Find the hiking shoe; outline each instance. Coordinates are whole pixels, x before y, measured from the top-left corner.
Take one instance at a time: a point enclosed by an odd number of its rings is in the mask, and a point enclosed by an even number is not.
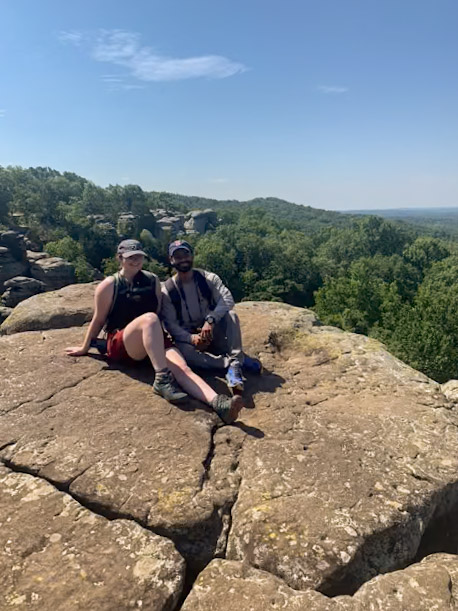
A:
[[[246,355],[245,354],[243,363],[242,368],[244,372],[251,373],[256,375],[260,375],[263,371],[263,367],[261,361],[256,358],[252,358]]]
[[[156,374],[153,386],[153,391],[171,403],[177,403],[185,400],[189,397],[179,386],[171,372],[166,372],[168,373]]]
[[[238,392],[242,392],[244,388],[244,384],[242,374],[242,370],[240,365],[237,361],[233,361],[230,365],[226,374],[226,378],[227,384],[229,388],[232,393]]]
[[[213,409],[217,414],[226,424],[230,424],[237,419],[243,406],[243,399],[239,395],[231,397],[224,395],[217,395],[210,404]]]

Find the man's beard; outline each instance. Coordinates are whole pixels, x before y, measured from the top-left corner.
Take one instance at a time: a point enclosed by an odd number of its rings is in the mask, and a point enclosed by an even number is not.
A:
[[[192,262],[182,262],[174,265],[174,266],[177,271],[184,272],[188,272],[192,267]]]

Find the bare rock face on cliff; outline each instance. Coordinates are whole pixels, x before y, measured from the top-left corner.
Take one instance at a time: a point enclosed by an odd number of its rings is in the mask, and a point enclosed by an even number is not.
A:
[[[247,353],[261,356],[267,371],[259,378],[249,377],[246,391],[252,401],[235,426],[223,426],[212,412],[193,399],[180,410],[152,394],[150,368],[117,369],[98,356],[70,359],[63,354],[64,347],[80,343],[85,330],[73,328],[17,333],[0,338],[0,359],[3,383],[0,392],[0,458],[9,477],[24,475],[73,498],[73,502],[99,520],[114,519],[173,542],[187,565],[187,584],[194,584],[183,606],[187,609],[250,609],[283,608],[320,610],[452,609],[456,584],[458,540],[454,517],[458,506],[458,415],[437,384],[389,355],[378,342],[319,324],[312,312],[280,304],[248,303],[237,305]],[[27,579],[29,566],[19,565],[1,595],[25,598],[24,608],[33,605]],[[38,510],[32,506],[25,518],[40,540],[56,532],[35,517]],[[179,557],[171,556],[168,576],[179,590]],[[24,545],[19,526],[12,526],[8,537]],[[9,573],[10,558],[2,552],[0,573]],[[117,570],[115,563],[105,570],[108,584]],[[41,608],[54,607],[51,589]],[[221,391],[222,380],[209,376],[208,381]],[[84,596],[95,596],[92,581]],[[89,608],[76,601],[68,609]],[[131,587],[133,601],[137,595],[137,581]],[[30,562],[40,562],[39,553]]]
[[[195,233],[203,234],[209,230],[216,227],[217,223],[217,217],[216,212],[211,209],[204,210],[198,210],[192,211],[187,215],[187,219],[184,224],[185,231],[190,234]]]

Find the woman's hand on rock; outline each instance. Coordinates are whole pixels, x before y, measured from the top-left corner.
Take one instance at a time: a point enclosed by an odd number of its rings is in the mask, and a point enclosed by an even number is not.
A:
[[[68,356],[76,356],[76,357],[85,355],[88,353],[88,349],[86,349],[82,346],[78,346],[80,347],[68,347],[64,350]]]

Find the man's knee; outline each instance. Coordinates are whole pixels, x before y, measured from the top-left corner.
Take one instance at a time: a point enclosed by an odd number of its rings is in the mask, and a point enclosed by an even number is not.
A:
[[[235,324],[239,325],[240,323],[239,318],[236,312],[232,310],[227,313],[229,317]]]
[[[224,318],[225,318],[226,328],[228,324],[229,325],[236,326],[234,327],[240,328],[240,321],[238,315],[232,310],[228,312],[227,313]]]

